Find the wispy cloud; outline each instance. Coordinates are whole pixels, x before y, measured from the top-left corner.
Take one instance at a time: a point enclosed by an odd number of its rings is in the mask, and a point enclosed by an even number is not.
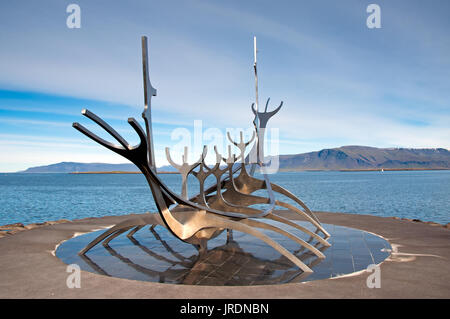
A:
[[[86,147],[88,139],[75,154],[67,154],[67,145],[75,148],[77,132],[70,127],[71,121],[79,121],[101,135],[90,122],[79,114],[80,109],[87,107],[107,120],[130,140],[136,143],[136,136],[125,121],[130,116],[140,119],[143,103],[140,45],[140,35],[148,35],[150,40],[150,67],[152,83],[158,90],[158,96],[153,99],[153,120],[158,162],[164,163],[164,145],[174,145],[169,135],[174,128],[183,127],[192,130],[193,121],[201,119],[206,127],[246,127],[254,119],[249,107],[255,95],[252,68],[252,36],[258,36],[259,56],[260,104],[270,95],[275,106],[283,99],[284,107],[269,125],[280,128],[281,153],[296,153],[349,144],[414,147],[449,147],[450,97],[450,24],[447,15],[450,9],[449,1],[434,1],[426,4],[420,1],[379,1],[382,11],[382,30],[369,30],[365,25],[367,1],[300,1],[281,4],[272,1],[244,2],[178,1],[176,7],[170,2],[134,1],[126,5],[121,2],[78,0],[82,10],[82,29],[70,30],[65,27],[65,2],[49,1],[44,13],[36,1],[4,2],[0,11],[0,41],[7,44],[0,51],[0,134],[16,136],[17,145],[8,142],[8,159],[3,155],[4,167],[23,166],[29,159],[25,154],[32,151],[34,160],[51,163],[63,158],[118,160],[115,156]],[[47,140],[53,135],[58,136],[62,141]],[[37,136],[35,141],[24,136]],[[61,151],[53,150],[59,144]]]

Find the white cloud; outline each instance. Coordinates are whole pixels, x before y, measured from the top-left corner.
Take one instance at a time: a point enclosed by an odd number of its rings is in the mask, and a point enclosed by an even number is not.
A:
[[[423,11],[417,2],[404,8],[404,3],[383,3],[385,24],[383,30],[367,33],[362,24],[365,12],[357,12],[353,6],[327,2],[320,20],[310,3],[297,3],[298,8],[304,8],[296,21],[282,18],[290,9],[276,5],[276,12],[264,11],[267,2],[256,10],[235,7],[232,3],[180,2],[178,11],[162,3],[135,2],[127,6],[105,2],[82,2],[83,27],[76,33],[68,30],[55,19],[64,5],[55,0],[44,15],[45,19],[35,14],[36,4],[20,8],[8,3],[0,15],[4,27],[0,30],[0,41],[7,44],[0,51],[0,87],[38,91],[130,105],[129,113],[139,114],[143,104],[140,46],[140,35],[147,34],[150,39],[150,66],[152,83],[158,90],[158,96],[153,99],[154,124],[190,127],[195,119],[202,119],[207,127],[246,127],[254,119],[249,107],[254,95],[252,68],[251,36],[257,34],[260,45],[260,104],[271,93],[273,105],[278,105],[280,99],[286,101],[283,108],[270,123],[270,127],[279,127],[281,136],[287,141],[282,151],[293,153],[316,150],[340,143],[379,146],[428,147],[449,147],[450,97],[450,41],[445,31],[448,24],[438,19],[442,14],[437,6]],[[76,141],[49,141],[44,138],[17,147],[13,163],[27,160],[26,153],[31,150],[35,159],[49,163],[68,157],[84,160],[97,158],[97,152],[85,149],[77,154],[64,154],[65,145],[75,146]],[[2,117],[0,122],[9,124],[60,127],[69,127],[71,123],[48,120],[44,121],[24,118]],[[134,137],[134,132],[127,127],[126,115],[118,131]],[[103,112],[100,116],[110,120],[123,119],[115,113]],[[54,112],[63,115],[78,115],[79,110],[66,109]],[[38,149],[61,145],[62,151],[42,151]],[[74,116],[74,120],[93,128],[89,120]],[[113,161],[116,157],[103,150],[100,157]],[[23,106],[15,110],[46,111]],[[166,162],[161,150],[157,155],[158,162]],[[169,132],[162,129],[154,134],[166,137]],[[95,112],[95,105],[87,106]]]

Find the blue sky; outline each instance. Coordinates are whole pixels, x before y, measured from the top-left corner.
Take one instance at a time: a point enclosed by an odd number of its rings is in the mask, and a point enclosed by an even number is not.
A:
[[[143,102],[140,37],[146,34],[150,40],[150,66],[152,83],[159,95],[153,99],[154,135],[157,165],[166,165],[164,147],[177,144],[171,137],[176,128],[192,129],[194,120],[202,120],[204,129],[248,128],[252,119],[250,106],[254,99],[253,58],[253,35],[257,36],[260,104],[269,96],[274,107],[284,100],[284,107],[269,124],[279,130],[281,154],[299,153],[346,145],[365,145],[379,147],[450,147],[450,1],[382,1],[378,0],[318,1],[72,1],[2,1],[0,9],[0,172],[17,171],[28,167],[66,161],[121,163],[125,160],[89,140],[70,126],[75,120],[98,132],[80,113],[82,108],[88,108],[106,120],[130,141],[137,141],[126,121],[128,117],[140,118]],[[381,6],[381,29],[368,29],[366,8],[371,2]],[[68,29],[66,8],[72,2],[81,7],[81,29]]]

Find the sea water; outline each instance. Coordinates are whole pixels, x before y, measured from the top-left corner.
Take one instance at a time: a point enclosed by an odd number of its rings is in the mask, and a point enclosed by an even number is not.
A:
[[[284,187],[297,196],[314,211],[342,212],[380,216],[418,219],[446,224],[450,221],[450,171],[385,171],[353,172],[319,171],[317,172],[286,172],[269,175],[272,182]],[[156,211],[156,207],[144,176],[140,174],[0,174],[0,225],[19,222],[24,224],[62,219],[75,219]],[[179,193],[181,178],[179,174],[160,174],[161,179],[173,190]],[[189,180],[189,194],[197,193],[198,184],[193,180]],[[277,196],[281,201],[283,196]]]

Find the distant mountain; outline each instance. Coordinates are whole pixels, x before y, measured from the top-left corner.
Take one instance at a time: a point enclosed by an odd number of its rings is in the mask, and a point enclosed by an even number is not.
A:
[[[280,166],[280,170],[286,171],[299,170],[329,170],[352,169],[399,169],[422,168],[428,169],[445,168],[450,168],[450,151],[442,148],[432,149],[389,148],[379,148],[363,146],[344,146],[339,148],[325,149],[319,151],[293,155],[281,155],[279,159]]]
[[[325,149],[320,151],[291,155],[280,155],[279,159],[280,171],[315,170],[369,169],[410,169],[414,168],[419,169],[432,169],[443,168],[450,169],[450,151],[442,148],[432,149],[388,148],[379,148],[363,146],[344,146],[339,148]],[[54,173],[87,172],[123,171],[127,172],[134,171],[138,171],[137,167],[133,164],[78,163],[76,162],[62,162],[55,164],[29,168],[23,173]],[[164,166],[157,169],[159,171],[176,171],[172,166]]]
[[[65,162],[58,163],[44,166],[31,167],[20,173],[60,173],[83,172],[106,172],[115,171],[132,172],[136,172],[140,170],[133,164],[127,164],[129,163],[121,164],[93,163],[66,162]],[[159,171],[176,171],[172,166],[163,166],[157,169]]]

